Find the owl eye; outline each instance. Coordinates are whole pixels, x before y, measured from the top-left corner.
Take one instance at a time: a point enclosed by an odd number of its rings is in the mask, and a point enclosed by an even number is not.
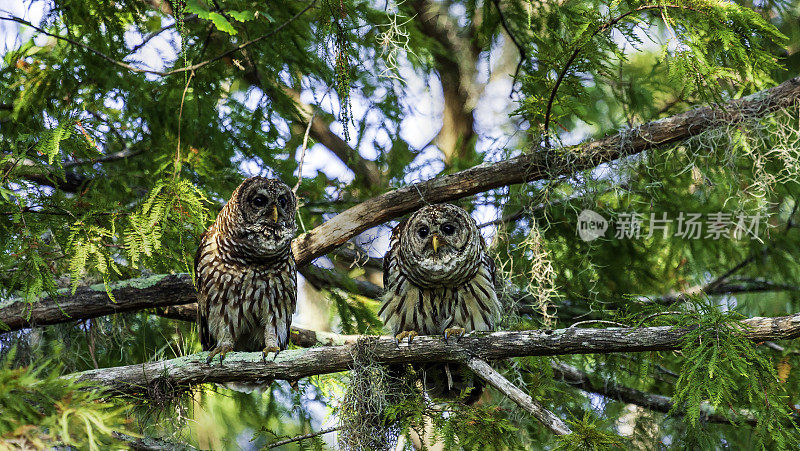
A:
[[[455,231],[455,226],[449,223],[444,223],[440,228],[440,229],[444,235],[452,235]]]
[[[423,225],[417,231],[417,233],[419,237],[424,239],[429,233],[429,231],[428,227]]]
[[[268,200],[265,196],[261,195],[258,195],[253,198],[252,203],[255,207],[260,208],[262,208],[266,206],[268,202]]]
[[[287,198],[285,195],[281,195],[278,199],[278,202],[281,208],[285,208],[287,204]]]

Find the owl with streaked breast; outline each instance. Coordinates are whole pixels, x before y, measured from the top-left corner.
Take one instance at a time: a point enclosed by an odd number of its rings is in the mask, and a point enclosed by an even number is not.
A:
[[[472,217],[460,207],[448,203],[423,207],[397,226],[393,231],[389,250],[384,258],[384,286],[385,292],[379,314],[399,340],[407,337],[410,343],[416,334],[443,334],[445,338],[473,331],[493,331],[499,320],[501,309],[495,290],[495,264],[487,253],[485,244]],[[435,364],[422,367],[426,375],[425,388],[433,396],[455,398],[465,386],[457,380],[467,369],[451,364]],[[479,396],[482,384],[475,383],[470,398]]]
[[[195,258],[198,295],[198,326],[202,349],[210,351],[208,363],[218,354],[221,362],[228,351],[262,351],[265,357],[270,351],[276,353],[287,348],[292,317],[295,308],[297,288],[296,267],[290,246],[296,230],[295,218],[296,198],[290,188],[280,180],[261,177],[250,177],[234,190],[229,201],[222,209],[213,225],[203,234]]]

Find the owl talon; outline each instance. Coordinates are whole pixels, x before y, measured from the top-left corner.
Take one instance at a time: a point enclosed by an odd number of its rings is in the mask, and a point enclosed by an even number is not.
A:
[[[276,346],[266,346],[262,351],[262,357],[265,364],[268,353],[273,352],[275,353],[272,360],[274,362],[277,356],[280,351],[280,348]]]
[[[415,337],[419,334],[418,333],[414,331],[404,331],[396,335],[395,339],[398,347],[399,349],[399,344],[403,339],[408,338],[408,344],[410,345],[414,337]]]
[[[460,340],[465,334],[465,330],[462,328],[449,328],[444,331],[444,338],[445,342],[449,344],[448,339],[452,336],[456,336],[456,342],[460,342]]]
[[[222,365],[224,359],[227,353],[233,350],[231,346],[218,346],[211,350],[208,357],[206,361],[207,364],[211,364],[213,358],[217,355],[219,355],[220,365]]]

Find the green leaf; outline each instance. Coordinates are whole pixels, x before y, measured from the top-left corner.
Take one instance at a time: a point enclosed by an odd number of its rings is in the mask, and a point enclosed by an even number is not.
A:
[[[251,20],[253,20],[255,16],[253,12],[248,10],[242,11],[227,11],[227,14],[234,19],[240,22],[245,22]]]
[[[209,17],[217,29],[221,31],[225,32],[231,35],[236,35],[237,32],[230,22],[222,15],[215,12],[209,13]]]

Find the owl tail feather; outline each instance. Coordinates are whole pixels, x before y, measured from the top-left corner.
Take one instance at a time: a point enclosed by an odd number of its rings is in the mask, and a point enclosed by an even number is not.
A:
[[[443,364],[437,363],[425,365],[422,369],[423,383],[425,391],[433,398],[439,398],[453,401],[457,400],[469,405],[474,404],[480,397],[485,387],[484,382],[467,368],[463,365],[447,363]]]

